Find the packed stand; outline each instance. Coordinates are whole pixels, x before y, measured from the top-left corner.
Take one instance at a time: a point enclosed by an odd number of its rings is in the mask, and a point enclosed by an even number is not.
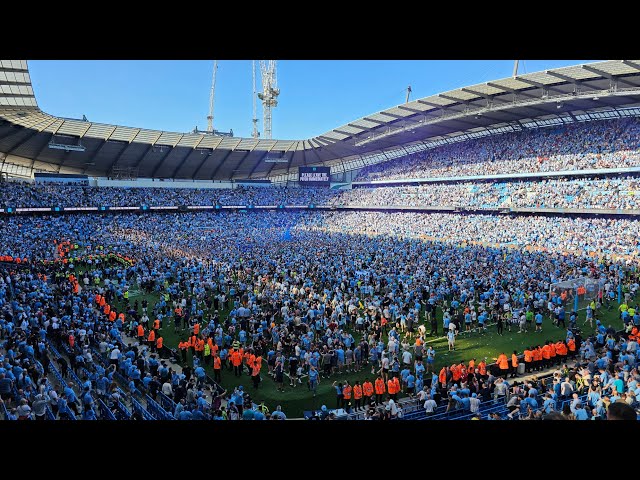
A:
[[[586,122],[554,127],[540,128],[504,134],[442,146],[366,167],[360,172],[356,180],[360,181],[409,179],[431,177],[482,176],[498,174],[569,171],[640,166],[640,119],[635,118]]]
[[[208,190],[145,188],[83,187],[73,186],[31,185],[23,183],[6,183],[0,185],[3,199],[0,204],[4,206],[36,207],[125,206],[234,205],[316,205],[382,207],[397,206],[420,207],[511,208],[523,207],[538,208],[636,209],[640,206],[640,183],[638,177],[627,176],[622,178],[545,180],[537,181],[439,183],[408,186],[365,188],[356,188],[348,190],[334,190],[315,188],[254,188],[244,187],[233,189]]]

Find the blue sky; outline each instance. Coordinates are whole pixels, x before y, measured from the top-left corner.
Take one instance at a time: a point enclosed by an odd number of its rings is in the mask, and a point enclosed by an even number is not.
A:
[[[288,60],[278,62],[279,104],[273,112],[273,137],[280,139],[306,139],[320,134],[361,117],[404,102],[407,84],[412,86],[411,99],[417,99],[449,90],[510,76],[513,68],[513,60],[422,60],[416,61],[394,60],[366,61]],[[54,115],[75,118],[85,115],[90,121],[153,129],[183,132],[206,128],[213,61],[48,61],[29,61],[32,82],[40,109]],[[251,60],[221,60],[218,65],[213,128],[226,131],[232,128],[236,136],[249,137],[252,129]],[[520,60],[520,72],[525,73],[588,62],[593,60]],[[259,127],[262,132],[261,108],[258,102]]]

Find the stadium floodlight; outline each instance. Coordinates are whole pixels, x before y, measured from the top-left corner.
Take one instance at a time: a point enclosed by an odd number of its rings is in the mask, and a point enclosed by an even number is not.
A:
[[[52,149],[65,150],[66,152],[75,151],[79,152],[83,152],[87,149],[82,145],[78,145],[60,144],[51,142],[48,144],[48,148]]]

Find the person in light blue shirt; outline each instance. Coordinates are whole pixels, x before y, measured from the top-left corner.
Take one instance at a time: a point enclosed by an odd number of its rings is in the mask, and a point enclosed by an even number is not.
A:
[[[82,416],[82,420],[97,420],[97,417],[93,408],[89,408],[84,410]]]
[[[542,331],[543,316],[540,312],[535,315],[536,332],[537,331]]]
[[[406,378],[405,383],[406,381],[406,391],[408,395],[412,397],[415,391],[416,385],[416,379],[414,375],[410,373],[409,373]]]
[[[202,411],[197,409],[192,412],[192,416],[191,420],[197,421],[198,420],[205,420],[207,419],[206,414]]]
[[[576,406],[574,413],[576,420],[588,420],[589,418],[588,412],[586,410],[583,406],[581,402],[578,402]]]
[[[345,354],[344,350],[340,347],[335,350],[335,353],[337,357],[337,362],[338,372],[342,372],[345,360]]]
[[[88,409],[93,408],[94,405],[94,401],[89,389],[85,389],[82,400],[84,410]]]
[[[613,381],[613,386],[617,391],[620,394],[625,392],[625,386],[624,382],[621,377],[620,379],[620,375],[621,374],[617,373],[615,374],[615,378]]]
[[[314,367],[316,366],[311,365],[309,371],[309,382],[308,384],[309,390],[313,392],[313,396],[315,397],[316,395],[319,378],[318,370]]]
[[[547,414],[555,410],[556,404],[556,403],[548,394],[544,397],[545,399],[543,405],[543,410],[545,414]]]
[[[280,420],[286,420],[287,417],[284,412],[283,413],[281,407],[279,404],[276,408],[276,410],[272,413],[271,417]],[[326,406],[325,409],[326,411]]]
[[[199,366],[195,368],[194,373],[197,380],[197,386],[200,387],[204,384],[206,375],[206,371],[203,367],[199,365]]]
[[[183,409],[179,414],[178,416],[178,420],[182,420],[183,421],[188,420],[192,420],[193,415],[190,410]]]
[[[183,397],[177,404],[174,410],[173,414],[174,418],[179,418],[179,414],[185,409],[185,400]]]
[[[523,403],[526,403],[533,410],[537,409],[538,407],[538,403],[534,395],[530,393],[529,394],[524,400]]]

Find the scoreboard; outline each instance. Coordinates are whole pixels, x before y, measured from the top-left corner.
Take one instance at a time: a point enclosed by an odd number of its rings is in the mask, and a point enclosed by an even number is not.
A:
[[[330,183],[330,167],[299,167],[299,183],[302,185],[324,185],[328,186]]]

